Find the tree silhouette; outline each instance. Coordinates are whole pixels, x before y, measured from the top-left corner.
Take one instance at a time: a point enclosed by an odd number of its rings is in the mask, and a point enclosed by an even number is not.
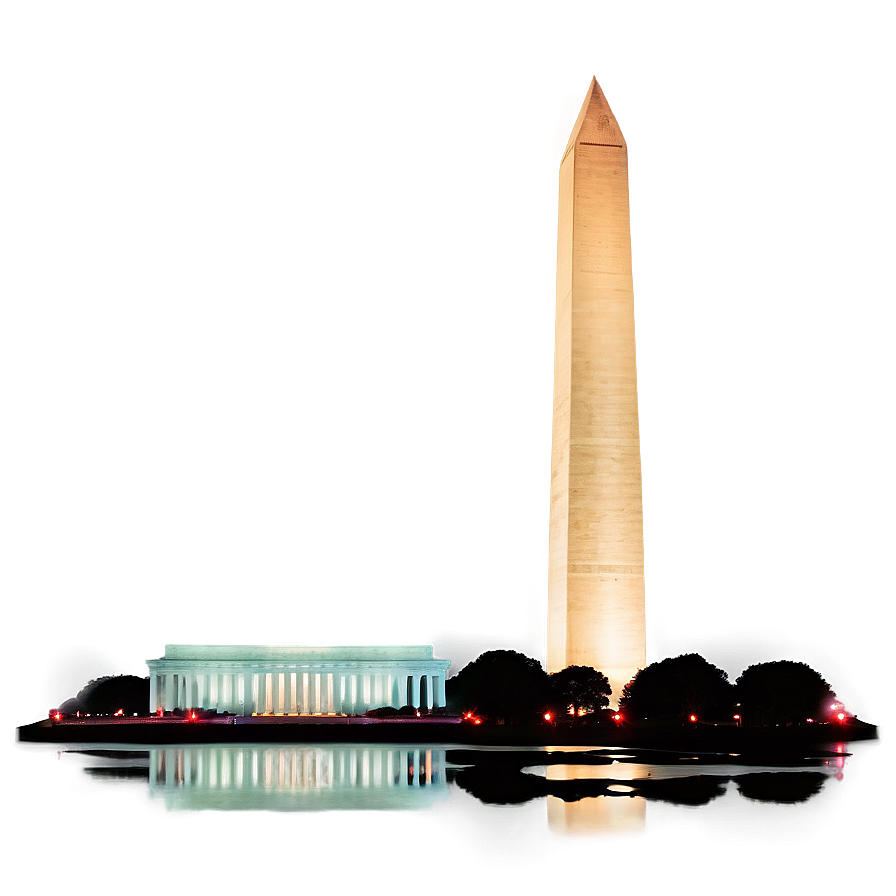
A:
[[[449,707],[456,712],[472,711],[484,717],[509,723],[536,722],[549,700],[548,677],[540,662],[513,650],[493,650],[482,654],[446,682],[446,695]]]
[[[571,707],[575,716],[586,713],[594,713],[606,707],[609,703],[611,687],[605,675],[591,667],[574,665],[551,674],[548,679],[552,700],[558,713],[567,713]]]
[[[726,672],[711,664],[698,654],[685,654],[653,663],[638,672],[629,684],[624,687],[620,701],[620,708],[629,718],[658,719],[686,719],[692,714],[705,721],[731,719],[733,703],[733,689]]]
[[[108,711],[113,713],[121,709],[126,713],[146,713],[149,708],[149,679],[130,675],[122,675],[108,678],[97,683],[91,690],[88,697],[88,705],[98,712]]]
[[[804,663],[782,660],[749,666],[737,679],[735,684],[737,701],[741,704],[740,713],[745,724],[770,725],[801,723],[809,719],[820,721],[829,717],[831,704],[837,697],[820,674]]]

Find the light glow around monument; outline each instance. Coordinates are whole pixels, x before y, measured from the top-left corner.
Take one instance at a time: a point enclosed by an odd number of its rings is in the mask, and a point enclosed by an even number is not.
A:
[[[547,668],[550,673],[571,665],[589,665],[604,673],[611,683],[613,701],[618,701],[622,688],[646,662],[646,646],[641,478],[626,142],[597,81],[593,80],[561,161],[557,270],[557,294],[551,494]]]

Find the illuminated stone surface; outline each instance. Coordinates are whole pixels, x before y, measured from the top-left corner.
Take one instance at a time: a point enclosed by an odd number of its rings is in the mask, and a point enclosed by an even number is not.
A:
[[[573,664],[594,666],[608,676],[617,702],[622,688],[646,661],[641,483],[626,143],[599,85],[593,80],[560,165],[556,327],[554,386],[547,665],[550,672]]]
[[[213,709],[245,716],[256,714],[359,714],[381,706],[428,708],[445,707],[445,678],[450,661],[434,659],[431,646],[389,647],[368,646],[352,647],[166,645],[164,658],[147,660],[150,674],[150,711],[195,708]]]

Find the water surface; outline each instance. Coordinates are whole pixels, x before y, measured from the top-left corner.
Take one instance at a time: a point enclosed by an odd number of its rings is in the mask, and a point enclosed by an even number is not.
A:
[[[620,749],[467,750],[453,745],[257,745],[134,747],[115,745],[16,745],[6,779],[17,821],[11,860],[32,872],[48,858],[66,868],[88,868],[97,855],[165,873],[167,892],[194,892],[181,884],[207,871],[250,886],[259,874],[289,874],[322,866],[329,873],[393,873],[398,868],[425,869],[427,892],[458,892],[467,873],[493,889],[555,887],[557,869],[566,869],[575,885],[629,886],[634,873],[639,888],[667,886],[669,874],[726,875],[725,892],[755,892],[772,869],[777,883],[798,888],[813,879],[854,883],[863,879],[884,851],[882,831],[874,820],[881,799],[879,743],[841,745],[838,755],[789,765],[740,763],[737,757],[659,755]],[[390,884],[392,893],[417,891],[405,873]],[[93,879],[91,893],[120,892],[111,883]]]

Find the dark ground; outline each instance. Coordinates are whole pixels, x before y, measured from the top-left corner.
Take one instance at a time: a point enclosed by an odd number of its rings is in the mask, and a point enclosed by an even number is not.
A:
[[[473,746],[618,746],[701,752],[793,754],[836,743],[877,738],[877,728],[854,718],[844,723],[761,728],[742,728],[725,725],[664,725],[648,724],[556,726],[546,724],[534,726],[476,725],[449,718],[386,720],[339,717],[331,719],[275,717],[250,719],[226,716],[190,721],[171,716],[116,719],[43,720],[17,729],[19,741],[53,743],[125,743],[129,744],[302,742],[417,743],[467,744]]]

